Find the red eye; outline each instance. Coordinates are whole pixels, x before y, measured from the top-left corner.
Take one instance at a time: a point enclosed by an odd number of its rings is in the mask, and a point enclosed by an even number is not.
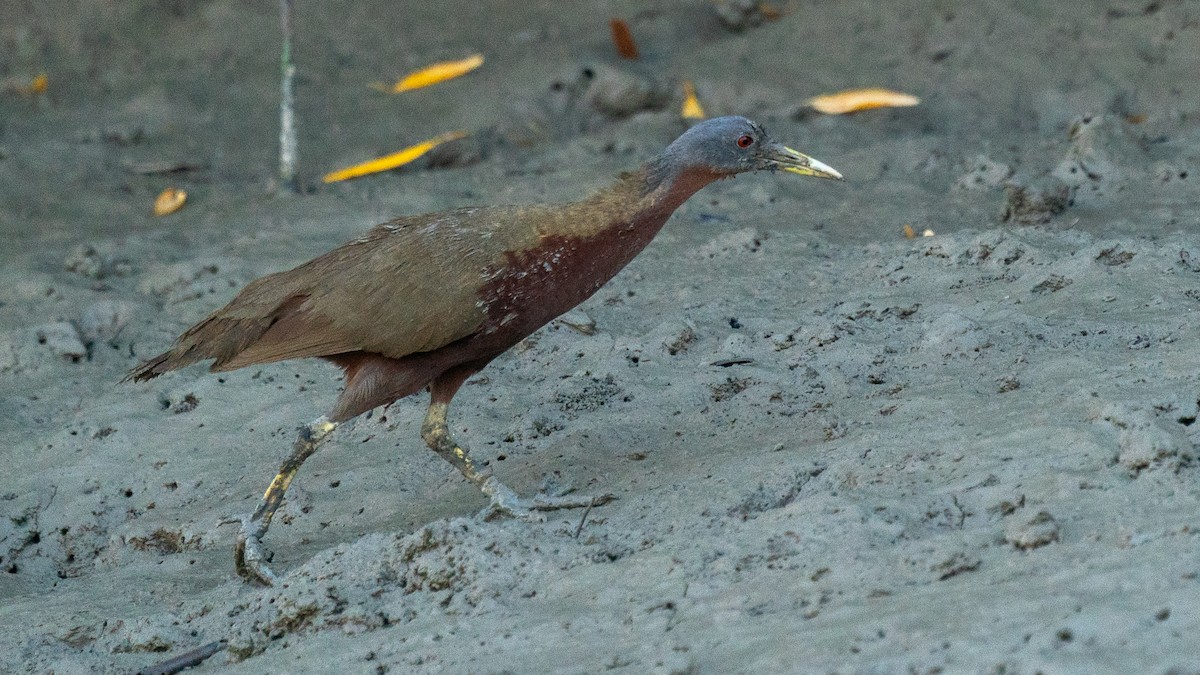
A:
[[[737,145],[741,148],[747,148],[754,144],[754,138],[749,135],[741,135],[737,140]]]

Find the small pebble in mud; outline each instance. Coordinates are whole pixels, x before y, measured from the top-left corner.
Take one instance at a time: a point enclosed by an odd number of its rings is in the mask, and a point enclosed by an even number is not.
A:
[[[1054,176],[1048,176],[1032,181],[1018,175],[1007,183],[1005,189],[1005,202],[1001,214],[1001,220],[1006,222],[1010,221],[1020,224],[1040,224],[1048,222],[1055,216],[1063,212],[1070,205],[1071,191],[1067,184]]]
[[[496,141],[496,133],[494,128],[484,128],[476,131],[465,137],[439,144],[426,154],[426,166],[431,169],[450,168],[459,168],[478,163],[488,158]]]
[[[982,563],[981,559],[976,555],[959,551],[950,555],[943,560],[930,566],[930,570],[940,582],[965,573],[976,571]]]
[[[1020,388],[1021,384],[1019,380],[1014,376],[1009,375],[996,380],[998,384],[998,393],[1005,393],[1015,391]]]
[[[1031,288],[1030,292],[1037,295],[1052,293],[1059,291],[1075,282],[1071,279],[1058,274],[1050,274],[1048,277]]]
[[[631,72],[609,67],[598,67],[585,95],[585,99],[591,108],[611,118],[624,118],[644,110],[661,109],[669,100],[670,92],[658,83]]]
[[[181,414],[190,412],[198,406],[200,400],[193,393],[189,393],[171,408],[174,414]]]
[[[1027,521],[1015,521],[1005,528],[1004,538],[1016,548],[1023,550],[1030,550],[1060,541],[1060,526],[1050,513],[1046,511],[1040,511],[1031,519]]]
[[[674,356],[687,352],[690,346],[699,339],[694,325],[690,323],[676,323],[663,325],[655,333],[662,336],[660,342],[669,355]]]
[[[1164,469],[1174,472],[1194,462],[1192,446],[1180,423],[1174,422],[1161,423],[1155,410],[1139,402],[1112,402],[1101,408],[1093,421],[1107,428],[1116,435],[1117,454],[1115,458],[1119,466],[1123,467],[1132,478],[1152,469]]]
[[[555,138],[562,139],[572,138],[580,132],[600,129],[621,121],[636,119],[638,113],[664,110],[674,96],[675,84],[636,72],[603,65],[587,64],[573,64],[551,77],[545,93],[536,99],[513,101],[511,113],[482,135],[481,147],[484,153],[492,146],[511,146],[524,147]],[[628,141],[637,135],[628,130],[614,141],[599,145],[595,151],[621,155],[634,153],[641,147]],[[431,166],[443,166],[439,157],[436,163],[431,158]]]
[[[113,344],[116,338],[133,316],[134,309],[131,303],[120,301],[100,301],[89,306],[83,313],[79,321],[79,331],[85,344],[92,344],[101,342]]]
[[[958,178],[955,183],[956,188],[973,191],[986,190],[1001,186],[1013,175],[1013,170],[1009,165],[994,161],[982,153],[968,163],[969,170]]]
[[[749,28],[756,27],[767,21],[772,21],[780,18],[780,10],[768,3],[757,0],[712,0],[711,6],[713,12],[720,22],[728,29],[735,32],[740,32]]]
[[[78,362],[87,355],[87,349],[81,340],[78,332],[72,322],[60,321],[41,325],[36,332],[38,343],[45,346],[58,356],[73,362]]]
[[[1084,115],[1073,120],[1069,132],[1069,146],[1063,159],[1052,174],[1075,190],[1074,197],[1091,203],[1115,196],[1123,190],[1135,176],[1143,175],[1146,152],[1128,124],[1113,115]]]
[[[955,311],[947,311],[926,322],[924,334],[921,341],[921,348],[945,357],[974,354],[990,346],[991,340],[988,334],[983,331],[979,323]]]
[[[124,277],[131,273],[132,267],[127,260],[108,255],[87,244],[80,244],[63,260],[64,269],[86,277],[99,280],[112,276]]]

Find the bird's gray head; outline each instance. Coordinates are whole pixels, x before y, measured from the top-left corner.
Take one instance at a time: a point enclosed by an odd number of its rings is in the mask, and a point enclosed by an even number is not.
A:
[[[697,170],[710,172],[718,176],[731,176],[741,172],[780,169],[798,174],[841,180],[841,174],[827,165],[772,140],[759,124],[741,116],[726,116],[707,120],[692,127],[679,137],[664,151],[662,159],[679,171]]]

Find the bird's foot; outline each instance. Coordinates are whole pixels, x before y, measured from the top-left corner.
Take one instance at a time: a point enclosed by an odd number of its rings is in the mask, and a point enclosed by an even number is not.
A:
[[[275,574],[267,565],[270,556],[261,543],[262,530],[254,524],[250,517],[241,519],[241,529],[237,536],[235,547],[235,566],[238,574],[246,580],[260,583],[266,586],[273,586],[278,579]]]
[[[528,499],[521,498],[512,490],[492,476],[487,478],[481,487],[482,491],[491,498],[491,504],[481,514],[485,520],[503,516],[511,517],[531,522],[540,522],[546,519],[541,512],[561,509],[584,508],[605,504],[615,499],[615,495],[607,494],[594,496],[572,495],[553,496],[540,494]]]

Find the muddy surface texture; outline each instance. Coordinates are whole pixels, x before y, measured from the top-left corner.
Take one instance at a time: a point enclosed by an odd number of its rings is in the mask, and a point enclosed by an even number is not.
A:
[[[767,5],[747,2],[296,3],[301,195],[277,186],[278,6],[238,1],[41,3],[6,0],[0,8],[0,671],[111,674],[134,671],[221,639],[228,645],[193,672],[502,673],[1004,673],[1200,673],[1200,123],[1200,3],[1186,1],[1002,2],[798,0]],[[319,361],[291,362],[214,375],[198,365],[137,386],[117,380],[255,277],[292,266],[392,217],[465,205],[573,200],[654,155],[685,128],[678,114],[682,80],[692,80],[709,115],[742,114],[847,175],[841,184],[783,175],[749,175],[710,186],[682,207],[646,252],[571,317],[535,334],[470,381],[454,402],[453,426],[514,489],[614,492],[616,502],[531,523],[477,518],[487,501],[419,440],[424,394],[344,426],[303,468],[266,542],[283,583],[270,589],[245,584],[232,573],[233,517],[251,511],[301,425],[328,409],[339,389],[338,370]],[[457,128],[473,134],[402,170],[325,187],[320,175]],[[920,106],[829,117],[805,108],[807,97],[856,86],[885,86],[922,96]],[[475,74],[395,97],[368,88],[424,64],[482,52],[488,61]],[[609,18],[628,20],[642,58],[618,58],[609,37]],[[149,205],[166,186],[190,193],[179,213],[155,219]],[[50,86],[39,95],[26,87],[43,70]]]

